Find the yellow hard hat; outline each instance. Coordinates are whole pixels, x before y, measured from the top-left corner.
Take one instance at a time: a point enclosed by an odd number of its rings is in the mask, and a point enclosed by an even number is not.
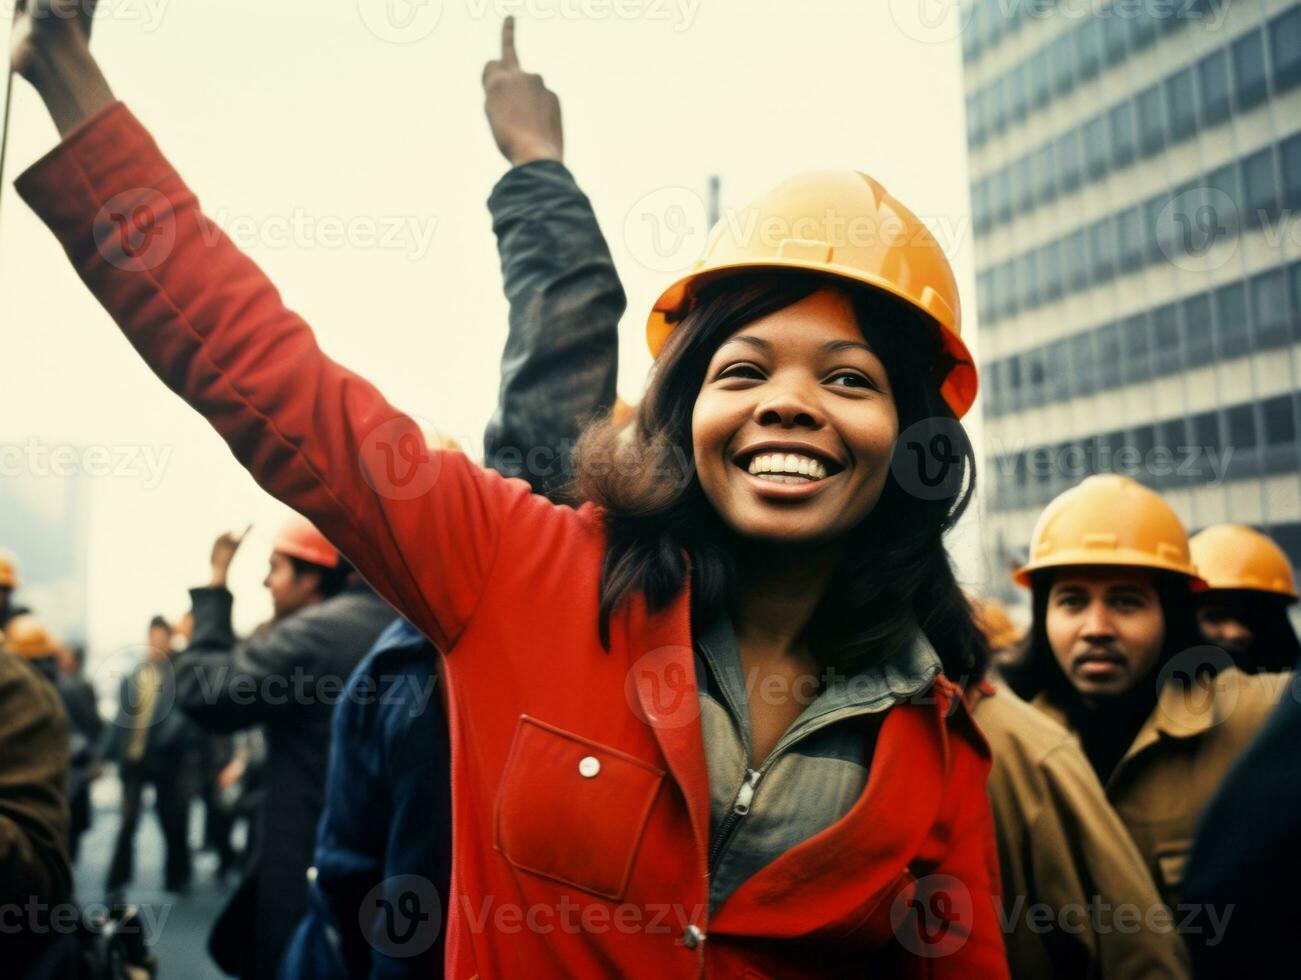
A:
[[[1189,540],[1192,558],[1209,588],[1216,590],[1248,590],[1275,594],[1296,602],[1298,598],[1292,567],[1283,550],[1266,535],[1250,527],[1232,524],[1220,524],[1206,528]]]
[[[5,629],[5,649],[11,653],[24,658],[31,659],[55,655],[58,651],[58,645],[45,628],[34,615],[23,613],[10,620]]]
[[[17,562],[12,554],[0,548],[0,587],[17,588],[20,583]]]
[[[782,268],[817,272],[876,288],[897,297],[938,324],[945,349],[955,362],[942,383],[942,394],[958,418],[964,415],[976,398],[978,381],[973,359],[960,335],[960,306],[956,280],[946,255],[922,221],[872,177],[850,170],[812,172],[789,179],[739,213],[726,216],[713,227],[705,253],[688,274],[671,284],[655,303],[648,319],[647,336],[652,355],[657,357],[677,323],[689,312],[699,287],[729,273],[765,268]]]
[[[1029,563],[1014,573],[1016,583],[1029,587],[1032,573],[1042,569],[1072,566],[1127,566],[1170,572],[1191,578],[1194,589],[1205,589],[1190,555],[1187,532],[1173,509],[1155,492],[1128,477],[1108,474],[1091,476],[1051,501],[1041,514],[1032,535]]]

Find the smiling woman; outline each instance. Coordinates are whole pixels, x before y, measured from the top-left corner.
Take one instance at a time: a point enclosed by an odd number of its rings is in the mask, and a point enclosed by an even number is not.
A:
[[[632,437],[609,426],[592,426],[579,449],[579,494],[604,506],[612,540],[605,556],[604,607],[611,610],[630,591],[645,590],[652,602],[673,596],[688,573],[683,557],[689,555],[695,611],[705,621],[735,599],[739,569],[772,569],[775,562],[797,556],[803,573],[814,563],[826,569],[827,594],[809,623],[809,645],[816,663],[854,671],[910,640],[922,622],[950,678],[975,678],[984,662],[984,647],[954,580],[941,537],[964,511],[975,481],[969,447],[959,460],[951,496],[915,495],[895,479],[900,432],[955,421],[938,384],[949,364],[936,326],[893,296],[812,272],[779,270],[739,272],[705,286],[658,361]],[[601,464],[619,451],[648,459],[693,459],[695,470],[672,482],[657,478],[658,467],[614,467]]]
[[[51,31],[25,69],[58,121],[65,140],[19,180],[20,192],[58,237],[77,271],[160,379],[206,417],[260,484],[315,525],[383,596],[438,648],[448,698],[457,904],[448,909],[448,975],[747,975],[829,977],[853,974],[939,978],[1008,976],[995,910],[988,751],[963,705],[961,685],[984,669],[985,647],[955,582],[941,536],[963,510],[972,487],[970,447],[944,461],[956,478],[920,494],[901,484],[896,445],[932,446],[931,432],[951,432],[975,396],[975,371],[960,338],[956,286],[945,255],[917,218],[869,177],[849,171],[795,178],[755,207],[783,220],[746,243],[714,238],[711,275],[673,284],[651,315],[660,362],[633,428],[597,427],[584,444],[580,485],[593,499],[564,508],[448,449],[430,449],[398,483],[384,464],[421,430],[369,383],[324,355],[306,322],[286,307],[265,274],[200,212],[197,200],[135,117],[112,97],[80,31]],[[102,201],[132,206],[144,229],[165,231],[169,247],[143,259],[103,228]],[[663,479],[657,459],[693,460],[680,480]],[[628,477],[599,464],[623,453],[640,463]],[[578,911],[583,927],[554,929],[555,914]],[[751,699],[745,677],[762,678]]]

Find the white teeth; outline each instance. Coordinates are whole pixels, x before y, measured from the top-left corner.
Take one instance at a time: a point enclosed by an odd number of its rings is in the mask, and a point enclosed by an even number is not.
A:
[[[806,456],[790,453],[775,453],[771,454],[760,454],[753,457],[747,469],[751,475],[779,475],[798,478],[782,482],[799,482],[798,477],[804,477],[814,481],[824,479],[829,475],[826,466],[819,460]]]

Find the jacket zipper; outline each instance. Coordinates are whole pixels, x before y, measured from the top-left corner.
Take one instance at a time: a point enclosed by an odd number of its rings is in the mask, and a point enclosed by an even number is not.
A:
[[[839,719],[825,717],[794,736],[788,731],[772,749],[758,770],[747,767],[746,774],[729,813],[720,825],[716,838],[710,845],[707,863],[707,872],[711,875],[715,872],[723,852],[737,831],[742,820],[750,811],[752,803],[759,781],[784,753],[792,745]],[[869,708],[874,713],[917,694],[934,680],[933,674],[923,685],[912,690],[895,692]]]
[[[734,834],[741,821],[750,811],[751,804],[759,781],[767,767],[766,765],[759,770],[748,768],[729,812],[720,827],[711,848],[707,865],[711,874],[715,871],[717,861],[726,845]]]

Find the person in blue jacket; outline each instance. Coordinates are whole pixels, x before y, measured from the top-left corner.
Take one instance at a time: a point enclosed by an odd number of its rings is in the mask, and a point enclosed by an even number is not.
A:
[[[281,978],[441,977],[451,868],[450,742],[433,647],[413,626],[400,619],[387,628],[352,675],[333,716],[325,808],[319,828],[307,910],[281,966]],[[504,475],[525,478],[539,494],[562,495],[569,481],[568,455],[587,421],[610,412],[615,398],[618,322],[627,301],[590,204],[564,165],[559,102],[537,76],[522,72],[514,55],[512,19],[503,26],[503,57],[485,68],[486,113],[496,142],[512,167],[493,190],[488,203],[499,248],[510,315],[498,407],[485,435],[485,461]]]

